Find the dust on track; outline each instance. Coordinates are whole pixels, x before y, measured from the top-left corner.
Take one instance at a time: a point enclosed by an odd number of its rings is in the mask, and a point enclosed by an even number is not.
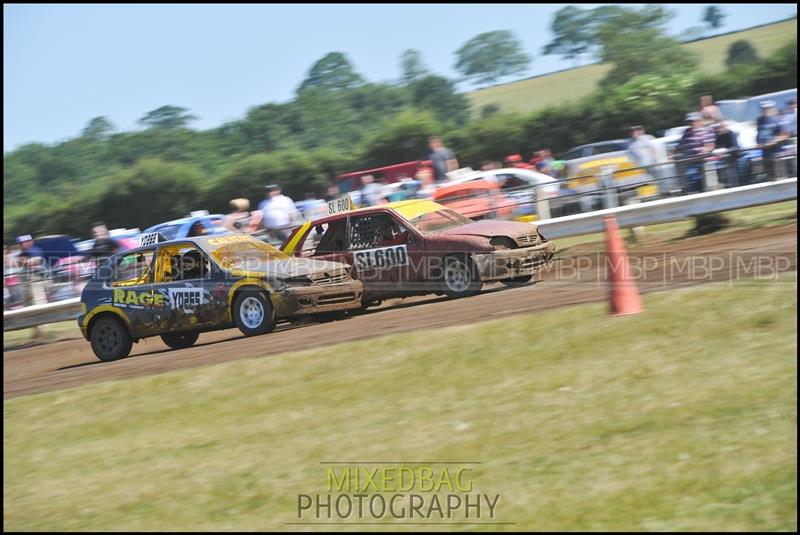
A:
[[[81,338],[76,325],[75,337],[50,344],[4,352],[4,399],[22,395],[73,387],[92,382],[122,379],[179,369],[310,348],[405,331],[460,325],[521,313],[538,311],[569,305],[603,300],[607,298],[606,259],[602,242],[564,250],[536,283],[509,289],[499,284],[487,286],[479,296],[455,300],[432,296],[395,300],[358,316],[330,323],[302,325],[281,325],[270,335],[246,338],[235,329],[203,334],[193,348],[172,352],[157,338],[146,339],[135,345],[130,358],[103,364],[95,358],[87,342]],[[797,228],[795,224],[745,231],[736,231],[642,246],[629,246],[630,264],[642,292],[662,291],[703,283],[757,276],[774,276],[776,272],[796,270]]]

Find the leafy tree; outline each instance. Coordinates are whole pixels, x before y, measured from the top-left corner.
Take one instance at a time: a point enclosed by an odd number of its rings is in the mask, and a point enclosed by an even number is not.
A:
[[[726,60],[726,65],[730,67],[739,64],[753,64],[758,63],[760,59],[755,49],[749,41],[745,40],[737,40],[729,47]]]
[[[454,83],[446,78],[435,75],[429,75],[414,82],[410,87],[412,94],[412,102],[417,108],[432,111],[440,122],[452,122],[459,125],[463,125],[469,119],[470,107],[468,99],[462,94],[457,91]]]
[[[307,76],[298,89],[298,93],[313,88],[321,88],[331,90],[340,90],[353,88],[363,83],[363,79],[359,74],[355,72],[354,68],[344,53],[338,52],[330,52],[316,62],[311,68]]]
[[[482,161],[487,160],[502,161],[509,154],[523,152],[527,144],[525,139],[524,116],[520,114],[502,114],[498,113],[475,122],[453,133],[448,134],[448,144],[455,152],[461,165],[479,168]]]
[[[640,9],[618,8],[604,12],[596,31],[597,39],[601,46],[600,58],[603,62],[612,63],[613,67],[600,84],[605,87],[626,82],[637,75],[652,73],[674,74],[691,72],[697,65],[697,54],[682,47],[678,41],[666,35],[664,25],[672,16],[671,12],[660,6],[649,5]],[[596,13],[603,8],[597,8]]]
[[[165,105],[144,115],[138,122],[150,128],[161,128],[165,129],[182,128],[186,127],[190,122],[196,119],[196,116],[190,114],[186,108],[169,105]]]
[[[703,13],[702,21],[706,23],[710,28],[715,30],[723,26],[726,15],[718,5],[711,5],[706,7]]]
[[[486,118],[500,112],[500,106],[494,103],[485,105],[481,109],[481,118]]]
[[[428,136],[442,134],[442,126],[431,112],[412,109],[407,109],[390,120],[383,129],[366,140],[359,151],[363,166],[377,166],[388,165],[400,162],[423,159],[427,155],[428,147]]]
[[[570,5],[562,8],[555,14],[551,27],[554,37],[543,49],[544,55],[557,54],[566,59],[578,59],[589,51],[596,43],[593,30],[589,23],[593,10],[586,11],[578,7]]]
[[[428,74],[428,70],[422,61],[421,51],[414,49],[406,49],[401,55],[400,59],[403,83],[407,85]]]
[[[588,21],[592,28],[596,45],[595,51],[598,58],[602,60],[605,56],[607,44],[613,40],[617,40],[634,32],[639,32],[645,30],[655,30],[665,35],[665,25],[675,14],[661,5],[647,5],[639,9],[617,6],[603,6],[593,9]],[[631,40],[630,45],[634,47],[640,47],[639,43]],[[644,50],[643,53],[649,53],[649,50]]]
[[[104,116],[92,118],[82,132],[82,137],[97,141],[100,141],[108,138],[114,129],[114,125]]]
[[[523,51],[520,41],[509,30],[500,30],[480,34],[466,42],[456,53],[457,58],[456,69],[466,77],[479,84],[493,83],[502,78],[525,72],[531,61],[531,57]]]

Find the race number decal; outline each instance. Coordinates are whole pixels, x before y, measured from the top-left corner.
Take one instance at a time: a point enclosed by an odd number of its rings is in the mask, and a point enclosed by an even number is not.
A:
[[[355,267],[358,271],[369,270],[380,270],[389,269],[398,266],[403,266],[408,264],[407,245],[399,245],[395,246],[358,251],[353,251]]]
[[[205,303],[203,288],[168,288],[169,297],[171,306],[174,308],[188,312],[192,312],[197,306]]]
[[[328,215],[332,215],[338,213],[353,210],[353,204],[351,198],[348,196],[344,196],[328,202]]]

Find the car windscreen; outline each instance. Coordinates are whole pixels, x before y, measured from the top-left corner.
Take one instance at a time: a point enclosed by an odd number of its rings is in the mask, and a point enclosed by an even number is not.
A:
[[[167,225],[162,227],[158,227],[148,232],[158,232],[163,237],[165,241],[172,240],[176,238],[181,225]]]
[[[410,223],[421,232],[438,232],[459,226],[469,224],[474,221],[450,209],[444,209],[433,212],[422,214],[410,220]]]
[[[228,269],[233,269],[251,271],[262,271],[266,269],[268,263],[273,261],[286,259],[290,258],[287,254],[272,246],[263,242],[254,240],[240,242],[224,245],[215,250],[212,254],[221,267]]]

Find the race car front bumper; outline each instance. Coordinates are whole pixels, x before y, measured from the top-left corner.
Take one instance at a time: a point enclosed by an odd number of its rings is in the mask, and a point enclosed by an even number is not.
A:
[[[484,282],[501,280],[523,276],[531,275],[543,268],[550,262],[557,249],[554,242],[549,241],[538,245],[524,248],[499,250],[491,253],[477,254],[473,257],[481,278]]]
[[[337,311],[359,308],[361,304],[361,299],[363,292],[363,285],[358,279],[340,283],[315,286],[290,287],[275,293],[274,303],[278,317],[286,317]]]

